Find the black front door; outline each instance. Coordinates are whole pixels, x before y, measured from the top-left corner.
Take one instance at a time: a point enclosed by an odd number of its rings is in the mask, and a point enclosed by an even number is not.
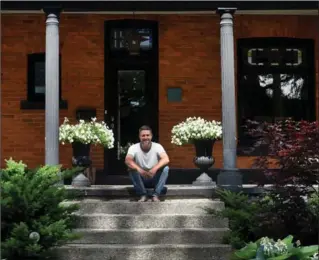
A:
[[[158,61],[155,57],[153,49],[148,52],[144,52],[132,55],[125,49],[115,50],[111,48],[106,48],[108,55],[106,61],[105,102],[105,121],[113,130],[115,139],[114,148],[105,151],[105,168],[107,175],[122,174],[127,174],[126,167],[124,161],[127,150],[130,144],[138,142],[138,130],[143,125],[149,125],[153,130],[154,140],[158,140]],[[124,23],[123,27],[143,29],[147,28],[148,24],[138,23],[134,20],[135,23]],[[154,28],[148,26],[152,33],[152,40],[154,44]],[[107,32],[112,35],[112,27],[109,26]],[[120,23],[123,21],[111,21]],[[110,44],[114,42],[111,39]],[[155,48],[153,43],[152,48]]]

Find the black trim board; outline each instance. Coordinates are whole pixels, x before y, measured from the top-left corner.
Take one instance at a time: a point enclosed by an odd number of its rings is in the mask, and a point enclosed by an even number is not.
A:
[[[219,7],[234,7],[238,10],[318,10],[319,4],[317,1],[1,1],[1,10],[40,10],[48,6],[59,6],[65,11],[79,12],[92,11],[172,11],[214,11]]]

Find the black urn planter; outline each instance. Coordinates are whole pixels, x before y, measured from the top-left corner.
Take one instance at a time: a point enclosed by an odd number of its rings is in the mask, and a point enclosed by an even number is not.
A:
[[[72,143],[73,153],[72,165],[87,167],[91,165],[90,154],[90,144],[84,144],[79,142],[76,142]]]
[[[215,184],[217,183],[213,182],[206,172],[207,172],[210,167],[212,167],[215,161],[212,155],[214,143],[215,143],[215,140],[211,140],[210,139],[206,140],[194,140],[193,142],[195,149],[195,153],[196,155],[193,160],[195,165],[199,168],[201,173],[199,177],[193,182],[193,185],[206,186],[206,185],[213,186],[217,185]]]
[[[78,142],[73,142],[72,145],[73,150],[72,165],[75,166],[86,167],[84,168],[90,167],[92,162],[90,158],[90,149],[91,145],[89,144],[85,144]],[[91,185],[89,179],[85,176],[83,172],[82,172],[76,176],[73,180],[72,182],[72,186],[81,187],[87,187]]]

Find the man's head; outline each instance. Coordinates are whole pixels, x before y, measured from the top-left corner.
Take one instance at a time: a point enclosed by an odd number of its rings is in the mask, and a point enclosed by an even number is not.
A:
[[[152,131],[150,127],[145,125],[139,129],[139,137],[142,148],[143,149],[147,150],[150,149],[152,137]]]

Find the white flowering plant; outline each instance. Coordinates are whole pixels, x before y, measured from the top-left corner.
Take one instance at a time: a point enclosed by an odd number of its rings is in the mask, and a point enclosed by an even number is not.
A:
[[[186,120],[174,126],[171,131],[172,136],[171,137],[171,143],[181,146],[182,145],[193,143],[194,140],[220,140],[222,137],[222,127],[221,122],[213,120],[211,121],[204,119],[200,117],[188,117]]]
[[[263,237],[260,242],[260,246],[262,246],[264,255],[265,256],[269,258],[283,255],[288,254],[288,247],[286,243],[279,239],[275,242],[274,240],[267,237]]]
[[[110,149],[114,147],[114,135],[112,130],[108,128],[105,122],[96,122],[96,118],[92,118],[91,121],[87,122],[81,119],[78,124],[70,124],[68,118],[65,118],[63,124],[59,128],[59,141],[63,144],[68,143],[79,142],[85,144],[98,144]]]
[[[314,255],[310,257],[310,260],[319,260],[319,253],[315,253]]]
[[[300,241],[296,241],[296,247],[293,242],[293,236],[290,235],[285,238],[281,240],[279,239],[276,241],[273,239],[267,237],[263,237],[255,242],[251,242],[241,249],[234,252],[231,258],[233,260],[254,260],[258,259],[263,260],[285,260],[283,259],[309,260],[316,259],[316,254],[318,251],[318,245],[306,246],[301,246]]]

